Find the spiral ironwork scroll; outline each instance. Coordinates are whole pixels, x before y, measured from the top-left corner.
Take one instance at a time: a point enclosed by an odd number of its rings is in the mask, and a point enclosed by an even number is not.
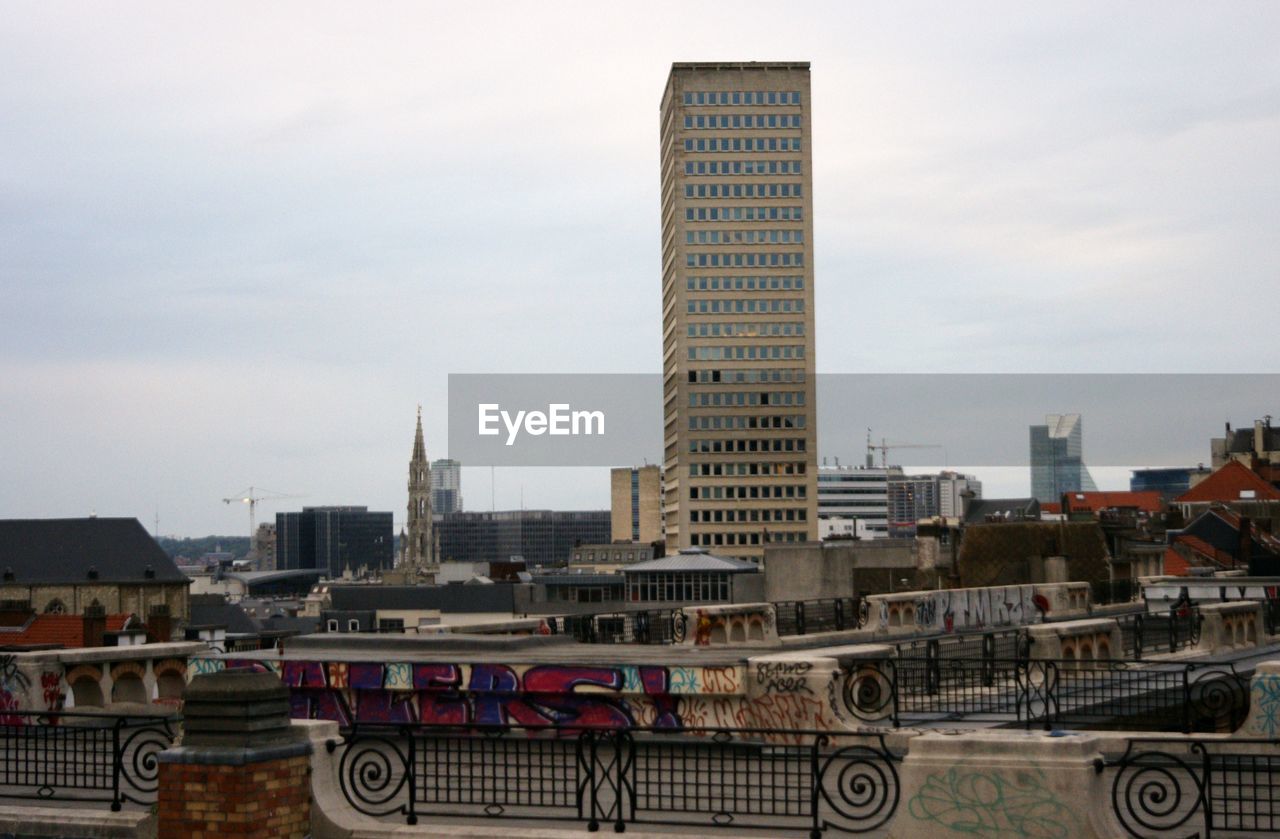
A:
[[[857,719],[865,721],[877,721],[892,716],[896,695],[891,662],[884,662],[884,666],[878,663],[864,662],[854,664],[845,675],[842,693],[845,709]]]
[[[674,643],[679,644],[684,642],[687,633],[688,617],[682,610],[677,610],[672,612],[672,636]]]
[[[1123,827],[1131,836],[1140,838],[1163,836],[1183,826],[1200,812],[1204,801],[1204,780],[1198,770],[1201,762],[1195,753],[1204,754],[1203,745],[1191,744],[1189,756],[1160,751],[1127,752],[1118,764],[1119,768],[1112,786],[1113,811]]]
[[[407,756],[401,749],[400,743],[390,737],[376,736],[353,737],[347,743],[338,767],[339,783],[346,799],[356,810],[371,817],[410,812],[407,803],[395,803],[407,787],[410,776],[410,768]],[[412,796],[415,790],[409,789],[408,796]]]
[[[899,780],[891,755],[882,743],[879,749],[864,745],[846,746],[826,755],[818,765],[815,785],[823,805],[814,815],[817,828],[830,828],[845,832],[868,832],[883,826],[895,814],[900,798]]]
[[[1194,719],[1216,719],[1222,717],[1231,717],[1246,706],[1248,695],[1246,682],[1231,665],[1219,666],[1201,670],[1194,665],[1187,665],[1188,694],[1185,698]]]
[[[129,732],[128,728],[122,729],[122,735],[127,734],[121,742],[120,750],[122,774],[129,787],[138,792],[147,794],[157,792],[159,784],[159,753],[171,747],[175,737],[174,730],[167,721],[156,725],[149,724]],[[121,797],[134,801],[139,800],[123,793]]]

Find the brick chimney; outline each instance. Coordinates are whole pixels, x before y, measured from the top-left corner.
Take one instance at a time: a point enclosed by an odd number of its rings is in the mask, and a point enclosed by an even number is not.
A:
[[[168,604],[155,604],[150,607],[146,621],[147,639],[148,643],[166,643],[172,640],[172,621]]]
[[[104,645],[104,637],[106,629],[106,616],[105,609],[98,604],[85,607],[83,614],[83,635],[85,647],[100,647]]]
[[[35,615],[29,600],[0,600],[0,626],[9,627],[22,627]]]

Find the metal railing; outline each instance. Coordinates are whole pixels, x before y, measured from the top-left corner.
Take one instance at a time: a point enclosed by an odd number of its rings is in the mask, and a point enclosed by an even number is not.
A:
[[[688,626],[688,617],[679,609],[652,609],[549,617],[546,621],[552,634],[566,634],[583,643],[594,643],[677,644],[683,642]]]
[[[155,802],[158,788],[158,753],[172,745],[181,719],[177,717],[136,716],[83,712],[42,712],[7,710],[0,712],[0,798],[109,803],[113,811],[119,811],[125,803],[148,804]]]
[[[1173,607],[1166,612],[1143,612],[1114,616],[1121,630],[1122,652],[1136,660],[1142,660],[1144,655],[1154,653],[1174,653],[1199,643],[1202,618],[1198,607],[1192,606]]]
[[[862,625],[861,606],[861,597],[822,599],[798,601],[778,601],[771,604],[775,608],[776,626],[779,635],[805,635],[814,633],[857,629]]]
[[[620,833],[630,825],[673,825],[806,833],[863,832],[883,827],[896,812],[900,794],[895,757],[878,734],[835,735],[817,731],[762,729],[559,729],[513,726],[493,731],[413,724],[409,725],[356,725],[340,740],[328,740],[327,749],[337,755],[338,780],[346,801],[359,812],[376,817],[398,817],[413,825],[422,816],[513,818],[581,822],[591,831],[610,824]]]
[[[1128,835],[1139,838],[1192,835],[1209,836],[1219,833],[1253,836],[1280,833],[1280,740],[1233,738],[1221,741],[1210,741],[1166,738],[1137,738],[1129,740],[1121,757],[1094,761],[1098,773],[1112,773],[1111,804],[1113,813]],[[1192,825],[1198,822],[1201,828],[1193,832]]]
[[[865,722],[889,722],[893,725],[934,725],[963,721],[1000,723],[1027,728],[1119,728],[1192,731],[1226,724],[1235,729],[1246,716],[1249,699],[1248,681],[1229,664],[1195,663],[1141,663],[1112,660],[1095,661],[980,658],[909,658],[856,664],[846,671],[843,691],[845,707],[855,718]]]

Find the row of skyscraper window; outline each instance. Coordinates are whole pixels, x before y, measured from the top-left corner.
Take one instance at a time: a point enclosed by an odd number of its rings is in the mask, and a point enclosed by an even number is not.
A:
[[[758,485],[726,486],[690,486],[689,497],[694,500],[734,500],[806,498],[806,485],[786,485]]]
[[[759,337],[804,336],[804,323],[779,323],[775,322],[755,323],[704,323],[692,324],[687,327],[688,337]]]
[[[713,161],[686,161],[685,166],[686,176],[761,175],[792,174],[801,175],[801,160],[773,160]]]
[[[748,463],[738,462],[720,463],[696,463],[690,465],[689,473],[691,477],[748,476],[801,475],[806,473],[805,462],[754,462]]]
[[[685,198],[735,198],[802,197],[802,185],[798,183],[766,184],[746,183],[748,184],[685,184]]]
[[[688,115],[684,117],[684,128],[689,130],[704,129],[714,130],[719,129],[756,129],[801,128],[801,118],[799,114],[735,114],[718,116]]]
[[[734,152],[801,151],[801,137],[741,137],[703,138],[685,138],[684,143],[684,152],[706,152],[715,153]]]
[[[805,382],[805,373],[803,369],[785,368],[772,368],[768,369],[746,370],[741,369],[731,370],[705,369],[688,371],[688,383],[707,384],[744,384],[770,382],[778,383]]]
[[[751,360],[783,360],[804,358],[804,345],[797,345],[753,346],[712,346],[690,347],[688,351],[688,360],[695,361]]]
[[[804,428],[804,414],[787,414],[778,416],[689,416],[689,427],[690,432],[718,432],[718,430],[744,430],[790,428]]]
[[[736,509],[720,510],[716,509],[702,510],[692,510],[690,514],[692,523],[731,523],[801,521],[807,521],[807,510],[803,508],[757,509],[758,510]]]
[[[686,207],[686,221],[803,221],[803,211],[801,206],[786,207]]]
[[[749,391],[747,392],[708,392],[690,393],[689,398],[690,407],[741,407],[766,405],[783,406],[802,406],[806,403],[804,391],[768,392]]]
[[[804,438],[772,439],[690,440],[690,452],[696,454],[791,452],[805,452],[806,443]]]
[[[747,299],[705,300],[687,301],[687,312],[703,314],[755,313],[804,312],[804,299]]]
[[[684,105],[801,105],[800,93],[795,91],[685,91],[682,100]]]
[[[753,252],[743,253],[707,253],[694,252],[686,254],[686,267],[804,267],[804,252],[781,253],[775,252],[757,253]]]
[[[748,532],[746,533],[696,533],[690,534],[690,544],[694,546],[708,547],[742,545],[761,545],[761,532]],[[767,541],[771,543],[782,542],[802,542],[808,539],[807,533],[803,531],[794,532],[786,531],[766,533]]]
[[[796,229],[750,229],[746,230],[708,230],[686,231],[686,244],[802,244],[804,240],[803,231]]]
[[[692,276],[687,278],[687,291],[697,291],[744,290],[748,291],[765,290],[804,290],[804,276],[767,276],[728,276],[720,277]]]
[[[713,430],[750,430],[763,429],[767,430],[805,428],[805,415],[757,416],[718,416],[691,416],[688,423],[689,429],[694,431]]]

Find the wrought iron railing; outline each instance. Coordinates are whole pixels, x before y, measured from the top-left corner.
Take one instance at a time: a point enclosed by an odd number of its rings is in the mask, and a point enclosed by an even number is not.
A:
[[[773,832],[854,833],[882,828],[895,813],[900,795],[895,756],[877,734],[839,735],[816,731],[761,729],[556,729],[514,726],[493,731],[413,724],[409,725],[357,725],[326,747],[337,756],[338,781],[347,802],[359,812],[376,817],[398,817],[413,825],[421,816],[502,817],[581,822],[591,831],[610,824],[620,833],[630,825],[667,825],[753,829]]]
[[[860,597],[843,598],[772,602],[775,612],[777,631],[779,635],[803,635],[825,632],[858,629],[863,622]]]
[[[1144,655],[1156,653],[1172,653],[1199,644],[1202,617],[1198,608],[1194,606],[1182,606],[1159,612],[1141,612],[1114,616],[1121,630],[1122,652],[1136,660],[1142,660]]]
[[[1111,807],[1114,815],[1128,835],[1142,839],[1150,837],[1227,834],[1253,836],[1280,832],[1280,741],[1238,738],[1216,741],[1179,738],[1137,738],[1129,740],[1121,757],[1095,761],[1098,773],[1111,773]]]
[[[894,725],[935,725],[961,721],[998,723],[1029,728],[1118,728],[1192,731],[1224,725],[1234,728],[1243,721],[1249,702],[1248,681],[1229,664],[1195,663],[1141,663],[1112,660],[1095,661],[981,658],[907,658],[857,663],[846,670],[843,695],[846,710],[861,722],[888,722]]]
[[[172,745],[181,719],[174,717],[134,716],[84,712],[39,712],[6,710],[0,713],[0,798],[109,803],[112,810],[120,810],[125,803],[149,804],[155,801],[158,787],[158,753]]]
[[[546,621],[552,634],[566,634],[583,643],[675,644],[683,642],[688,626],[688,619],[681,609],[654,609],[549,617]]]
[[[1280,598],[1273,598],[1269,597],[1262,600],[1262,607],[1266,632],[1270,635],[1280,634]]]

